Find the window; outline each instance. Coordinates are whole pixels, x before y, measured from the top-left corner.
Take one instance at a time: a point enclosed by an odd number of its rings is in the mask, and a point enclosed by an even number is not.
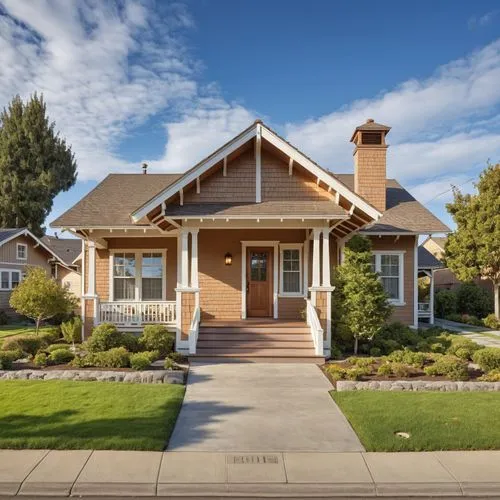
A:
[[[21,272],[17,270],[0,270],[0,290],[11,290],[17,287],[21,280]]]
[[[404,280],[403,271],[403,259],[404,253],[400,252],[375,252],[372,256],[372,267],[374,271],[378,273],[384,288],[389,297],[390,302],[397,305],[403,305],[404,301],[403,292],[404,289],[403,284]]]
[[[17,259],[20,260],[27,260],[27,244],[17,243],[16,248],[17,254]]]
[[[298,296],[302,295],[302,245],[290,244],[292,245],[285,244],[281,246],[281,269],[280,292],[283,295]]]
[[[164,252],[160,251],[154,252],[130,252],[117,252],[113,254],[112,263],[112,294],[113,300],[119,301],[164,300],[164,291],[165,287],[164,278]]]

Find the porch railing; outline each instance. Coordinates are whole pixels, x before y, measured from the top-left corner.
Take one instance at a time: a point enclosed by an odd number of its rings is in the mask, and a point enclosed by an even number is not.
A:
[[[136,326],[144,324],[158,324],[175,325],[176,317],[176,301],[162,301],[160,302],[101,302],[98,304],[99,310],[98,318],[100,323],[107,322],[125,326]]]
[[[418,305],[418,315],[421,317],[427,317],[431,315],[430,304],[429,302],[419,302]]]
[[[198,338],[200,318],[200,308],[196,307],[194,312],[190,326],[189,333],[189,354],[196,354],[196,349]]]
[[[306,318],[307,324],[310,328],[310,330],[315,350],[315,354],[321,356],[323,355],[323,333],[324,333],[315,308],[312,304],[311,300],[307,298],[306,305]]]

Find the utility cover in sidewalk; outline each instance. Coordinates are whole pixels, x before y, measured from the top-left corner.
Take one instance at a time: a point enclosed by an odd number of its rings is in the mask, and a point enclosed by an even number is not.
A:
[[[278,464],[278,455],[227,455],[227,463],[230,464]]]

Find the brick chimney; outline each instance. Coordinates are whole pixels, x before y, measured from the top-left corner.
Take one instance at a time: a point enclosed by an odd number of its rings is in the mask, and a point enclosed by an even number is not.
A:
[[[384,212],[386,208],[386,159],[387,145],[385,141],[386,136],[390,130],[390,127],[377,123],[370,117],[364,124],[357,127],[352,135],[351,140],[355,145],[354,155],[354,186],[355,192],[361,195],[370,203],[376,207],[379,211]]]

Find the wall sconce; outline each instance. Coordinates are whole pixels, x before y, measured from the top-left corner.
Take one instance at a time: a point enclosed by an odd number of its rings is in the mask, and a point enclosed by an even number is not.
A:
[[[228,265],[232,265],[232,256],[229,252],[225,254],[225,265],[230,266]]]

